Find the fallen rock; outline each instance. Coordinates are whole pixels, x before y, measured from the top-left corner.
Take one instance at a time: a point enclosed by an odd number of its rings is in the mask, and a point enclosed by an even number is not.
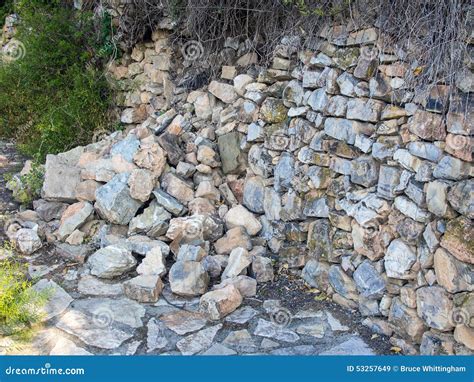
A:
[[[127,281],[123,284],[123,289],[126,296],[130,298],[139,302],[145,303],[149,303],[158,301],[159,296],[163,288],[163,284],[159,275],[140,275]]]
[[[128,182],[129,176],[126,172],[122,174],[119,174],[112,178],[112,180],[105,185],[96,190],[96,202],[94,206],[98,213],[105,219],[112,223],[122,225],[128,224],[135,215],[141,205],[141,203],[131,197]]]
[[[90,203],[86,202],[79,202],[71,205],[66,209],[61,218],[60,225],[58,229],[57,234],[59,240],[64,240],[68,236],[73,233],[76,229],[81,227],[92,215],[94,211],[93,207]]]
[[[230,229],[237,227],[241,227],[245,228],[248,234],[253,236],[257,234],[262,228],[261,223],[256,219],[254,215],[241,205],[239,205],[230,209],[225,216],[225,220],[227,228]]]
[[[229,258],[228,263],[222,275],[222,280],[229,278],[233,278],[237,276],[246,272],[247,267],[251,264],[252,260],[250,255],[246,249],[242,248],[236,248],[231,251]]]
[[[136,261],[131,252],[120,247],[113,246],[109,246],[104,248],[100,249],[90,256],[87,262],[91,270],[91,274],[101,278],[110,279],[121,275],[133,269],[136,265]]]
[[[237,288],[233,285],[228,285],[223,288],[208,292],[201,297],[199,306],[201,311],[207,315],[212,320],[219,320],[236,310],[242,304],[242,297]]]
[[[201,263],[193,261],[179,261],[174,263],[169,272],[169,279],[172,292],[182,296],[198,296],[204,294],[207,289],[209,281],[209,276],[201,264]]]

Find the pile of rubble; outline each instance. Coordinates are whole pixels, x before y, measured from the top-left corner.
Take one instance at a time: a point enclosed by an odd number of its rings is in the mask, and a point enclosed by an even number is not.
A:
[[[426,354],[470,354],[474,349],[473,236],[474,203],[472,153],[473,142],[472,105],[473,75],[469,68],[458,76],[458,92],[449,99],[446,85],[437,85],[422,97],[405,87],[404,77],[412,68],[394,51],[377,50],[380,33],[377,29],[352,30],[346,25],[322,30],[318,50],[299,52],[294,38],[285,38],[276,51],[271,69],[253,65],[253,57],[242,53],[242,43],[229,41],[227,49],[233,51],[219,78],[202,89],[190,91],[171,79],[182,63],[174,63],[165,30],[153,33],[153,42],[141,44],[110,70],[123,85],[121,121],[127,126],[125,133],[116,132],[96,143],[47,158],[42,198],[34,202],[34,211],[23,212],[16,223],[8,225],[7,233],[23,252],[30,254],[49,241],[63,257],[86,264],[85,270],[98,279],[120,279],[127,297],[142,302],[156,302],[166,279],[177,296],[201,296],[199,308],[215,321],[234,311],[246,297],[255,295],[257,284],[273,280],[273,262],[279,262],[342,305],[360,311],[371,330],[391,337],[391,342],[408,353],[419,351]]]

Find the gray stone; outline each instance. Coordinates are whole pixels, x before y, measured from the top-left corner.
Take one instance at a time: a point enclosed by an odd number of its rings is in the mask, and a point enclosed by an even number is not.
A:
[[[254,297],[256,294],[257,285],[257,281],[249,276],[244,275],[240,275],[233,278],[227,278],[220,283],[214,286],[213,289],[219,289],[224,288],[229,285],[233,285],[240,293],[244,297]]]
[[[385,257],[385,267],[388,277],[400,279],[409,279],[413,277],[408,273],[415,262],[417,257],[415,252],[407,245],[400,239],[396,239],[392,241],[387,249]]]
[[[118,283],[116,284],[110,284],[89,275],[84,275],[81,279],[78,284],[78,291],[82,294],[86,295],[99,296],[118,296],[123,294],[122,285]]]
[[[114,349],[118,347],[127,340],[133,337],[132,332],[123,330],[117,327],[108,327],[79,311],[75,310],[70,310],[60,319],[56,326],[60,329],[79,338],[83,342],[88,345],[104,349]]]
[[[315,197],[309,193],[306,194],[306,198],[304,206],[303,213],[305,216],[321,218],[327,218],[329,215],[329,208],[328,201],[327,197]]]
[[[319,353],[319,355],[374,355],[376,354],[359,336],[354,336],[338,345],[335,346],[323,352]]]
[[[251,267],[252,274],[255,278],[258,283],[273,281],[274,277],[272,259],[267,257],[259,256],[254,256],[252,263],[252,269]]]
[[[238,324],[244,324],[248,322],[259,313],[258,311],[249,306],[245,306],[245,307],[240,308],[229,315],[225,318],[225,321],[228,322]]]
[[[353,300],[357,300],[357,288],[352,278],[349,277],[338,265],[333,265],[329,268],[328,277],[329,282],[336,292],[345,298]]]
[[[375,160],[368,156],[362,156],[357,158],[352,161],[351,172],[351,182],[362,185],[366,187],[370,187],[376,184],[378,179],[379,171],[379,166]]]
[[[200,262],[207,254],[205,250],[201,247],[187,244],[185,244],[180,247],[177,257],[177,261],[195,261]]]
[[[153,190],[153,194],[157,203],[175,216],[179,216],[184,210],[184,206],[176,199],[167,193],[159,189]]]
[[[434,255],[434,268],[438,284],[444,287],[449,293],[455,293],[465,291],[474,291],[474,266],[465,263],[458,260],[448,252],[442,248],[438,248]]]
[[[140,275],[136,277],[123,283],[123,288],[125,295],[131,299],[144,303],[156,302],[163,288],[163,283],[158,275]]]
[[[164,325],[155,318],[151,318],[148,322],[147,327],[147,352],[149,353],[158,349],[159,350],[165,349],[168,345],[168,340],[166,336],[165,329]]]
[[[43,198],[49,201],[72,202],[76,201],[76,189],[81,181],[80,174],[80,169],[76,165],[79,158],[83,151],[83,148],[79,147],[68,151],[68,152],[56,155],[47,155],[46,159],[44,180],[41,194]]]
[[[225,269],[222,275],[222,280],[229,278],[233,278],[245,272],[247,268],[251,263],[252,259],[247,250],[243,248],[237,248],[232,250],[229,257],[228,264]]]
[[[264,210],[266,218],[270,221],[276,221],[280,220],[281,205],[281,201],[280,196],[273,188],[267,187],[264,194]]]
[[[425,223],[429,222],[431,215],[428,211],[424,210],[419,207],[413,202],[407,198],[403,196],[399,196],[395,198],[395,202],[394,204],[395,208],[405,215],[418,222]]]
[[[437,146],[431,143],[427,142],[419,141],[411,142],[406,146],[411,154],[421,158],[429,160],[434,162],[438,162],[441,158],[443,154],[443,150]]]
[[[383,102],[371,99],[366,100],[358,98],[355,98],[348,101],[347,106],[347,119],[354,119],[369,122],[379,122],[381,112],[385,104]]]
[[[92,356],[93,354],[78,346],[72,341],[68,339],[63,337],[59,337],[54,346],[51,350],[49,354],[51,356],[76,356],[87,355]]]
[[[456,158],[449,156],[444,156],[438,163],[435,168],[432,175],[436,178],[440,178],[452,180],[459,180],[467,178],[472,176],[472,166],[468,163]]]
[[[91,274],[101,278],[105,278],[110,279],[121,275],[133,269],[136,265],[136,261],[131,252],[123,248],[114,246],[110,246],[100,249],[90,256],[87,262],[91,270]]]
[[[401,171],[398,168],[389,166],[382,165],[380,166],[378,183],[377,186],[377,194],[386,199],[393,200],[397,194],[396,189],[400,182]]]
[[[185,310],[181,310],[169,313],[164,315],[160,316],[160,320],[167,328],[180,335],[183,335],[200,330],[207,324],[207,320],[205,316],[201,313],[194,312],[190,312]]]
[[[143,326],[142,320],[145,315],[146,311],[145,307],[134,301],[127,298],[116,299],[110,298],[91,298],[87,299],[76,300],[73,304],[74,310],[78,310],[85,313],[94,319],[97,325],[104,328],[118,324],[122,324],[132,328],[139,328]]]
[[[47,321],[59,315],[65,311],[69,306],[73,300],[69,294],[52,280],[42,279],[35,284],[32,288],[35,292],[40,293],[46,293],[48,298],[48,299],[45,305],[39,308],[40,317],[42,321]]]
[[[310,259],[306,264],[302,271],[302,278],[312,287],[317,288],[321,290],[325,290],[329,284],[328,275],[329,269],[329,265],[325,263],[312,259]]]
[[[128,234],[131,235],[141,233],[153,238],[157,238],[165,234],[168,228],[171,217],[171,214],[161,207],[160,207],[156,201],[152,201],[150,205],[140,214],[130,220]]]
[[[192,334],[182,339],[177,343],[177,347],[183,355],[192,355],[203,351],[209,348],[213,342],[214,338],[219,330],[222,328],[222,323],[214,326],[204,329],[194,334]]]
[[[398,297],[393,299],[389,314],[389,322],[393,325],[396,332],[401,335],[410,339],[416,343],[420,342],[422,336],[426,329],[426,327],[423,322],[418,316],[416,310],[408,307],[402,303]]]
[[[447,198],[452,208],[461,214],[471,219],[474,219],[474,180],[471,179],[459,182],[458,182],[453,185],[450,190]]]
[[[257,176],[249,178],[245,181],[243,196],[243,205],[251,211],[255,213],[264,213],[264,207],[265,183],[263,178]]]
[[[447,197],[449,185],[444,182],[435,180],[435,181],[427,183],[425,188],[426,194],[426,199],[427,209],[434,214],[441,217],[449,215],[450,210],[447,203]]]
[[[452,300],[442,287],[436,286],[429,287],[424,287],[420,288],[416,291],[418,316],[424,320],[429,327],[442,331],[450,331],[453,327],[453,321],[452,317],[454,304]]]
[[[46,222],[52,221],[53,220],[60,219],[63,213],[66,209],[68,207],[67,204],[58,202],[49,202],[43,199],[33,201],[33,206],[40,219]]]
[[[366,260],[360,265],[357,268],[353,275],[354,280],[360,293],[367,298],[378,298],[382,297],[385,290],[385,281],[378,272],[375,268],[370,261]]]
[[[209,276],[203,267],[199,262],[189,261],[181,261],[174,263],[169,272],[169,279],[172,292],[182,296],[196,296],[204,294],[206,292],[209,281]]]
[[[105,219],[112,223],[125,225],[129,223],[140,207],[141,203],[130,196],[130,190],[128,186],[128,180],[129,176],[126,172],[113,177],[112,180],[105,185],[97,189],[96,194],[96,202],[94,206],[98,213]]]
[[[78,202],[80,203],[75,203],[69,206],[62,215],[60,225],[57,232],[58,238],[61,240],[63,240],[72,233],[78,228],[80,228],[93,213],[94,209],[90,203],[86,202]]]
[[[311,93],[310,97],[308,98],[307,103],[314,111],[323,112],[325,111],[328,105],[329,101],[329,99],[324,88],[320,88],[322,89],[318,89]]]
[[[277,192],[282,192],[280,191],[286,190],[290,187],[292,178],[294,174],[294,170],[295,162],[293,156],[289,153],[283,151],[278,162],[274,169],[274,187]]]
[[[322,323],[314,323],[310,324],[303,324],[299,325],[296,329],[296,332],[301,335],[314,337],[315,338],[323,338],[325,334],[325,325]]]
[[[113,145],[110,151],[111,155],[121,155],[127,162],[132,162],[135,154],[137,152],[140,145],[140,142],[134,134],[128,134],[125,138],[121,140],[117,143]]]
[[[233,103],[238,97],[238,95],[234,87],[234,86],[225,83],[221,83],[216,81],[212,81],[208,87],[209,92],[219,99],[225,103]]]
[[[251,353],[256,350],[256,346],[253,339],[249,332],[245,329],[239,330],[230,332],[227,336],[222,343],[240,352],[245,353]]]
[[[202,353],[202,355],[213,356],[226,356],[237,355],[237,352],[221,344],[217,343],[214,343],[209,349]]]
[[[15,232],[13,241],[20,252],[26,255],[31,255],[42,247],[42,241],[38,235],[37,230],[33,229],[25,228],[21,228]]]
[[[219,152],[222,164],[222,169],[225,174],[232,173],[238,171],[241,165],[240,160],[241,151],[240,148],[240,142],[241,138],[238,132],[232,132],[227,134],[219,136],[218,139],[218,144]]]
[[[299,336],[295,332],[291,330],[278,325],[272,322],[260,318],[254,332],[255,335],[274,339],[280,341],[288,342],[293,343],[299,341]]]

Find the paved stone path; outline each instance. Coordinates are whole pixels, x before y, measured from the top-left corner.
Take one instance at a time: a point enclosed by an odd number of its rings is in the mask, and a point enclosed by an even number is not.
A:
[[[41,280],[34,286],[39,290],[48,288],[52,294],[48,304],[44,308],[44,322],[35,329],[35,334],[30,342],[23,342],[7,337],[0,337],[0,354],[39,354],[43,355],[76,354],[80,355],[97,354],[117,354],[126,355],[141,354],[226,355],[249,354],[303,355],[326,354],[388,354],[389,348],[388,341],[381,337],[373,337],[367,328],[361,325],[362,318],[355,312],[347,311],[332,303],[315,299],[317,295],[306,289],[301,280],[284,274],[277,276],[274,282],[260,285],[256,297],[246,298],[240,308],[220,321],[209,322],[199,311],[199,298],[182,298],[172,294],[165,277],[164,282],[166,286],[158,302],[151,304],[141,304],[124,297],[121,283],[104,282],[90,275],[88,269],[81,263],[67,260],[50,247],[44,247],[32,256],[24,258],[28,261],[30,277]],[[17,169],[20,158],[9,144],[0,143],[0,158],[5,158],[0,169],[3,174]],[[11,213],[19,206],[12,201],[2,182],[0,197],[2,214]]]

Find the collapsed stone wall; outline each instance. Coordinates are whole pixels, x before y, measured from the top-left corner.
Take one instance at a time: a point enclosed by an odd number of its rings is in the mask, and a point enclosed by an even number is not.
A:
[[[400,50],[381,51],[376,42],[382,37],[377,29],[352,30],[344,25],[322,30],[317,50],[299,52],[294,37],[281,40],[270,68],[258,67],[255,55],[247,51],[245,41],[228,40],[221,77],[194,91],[183,81],[192,60],[199,60],[199,53],[176,59],[166,29],[153,32],[152,41],[140,44],[109,68],[123,91],[118,100],[125,132],[115,133],[94,144],[47,158],[43,200],[35,202],[36,211],[48,221],[44,234],[48,241],[65,241],[69,248],[60,243],[63,254],[84,259],[83,245],[101,246],[87,261],[98,277],[116,277],[136,265],[132,258],[114,268],[109,265],[121,256],[111,245],[146,256],[148,264],[160,262],[160,277],[166,273],[161,260],[149,254],[154,246],[165,254],[172,252],[177,260],[169,275],[172,291],[184,295],[205,293],[210,277],[222,279],[222,288],[235,283],[241,295],[252,295],[252,282],[241,276],[247,274],[260,283],[273,280],[272,258],[341,305],[359,311],[372,331],[389,336],[391,343],[407,353],[440,354],[471,354],[474,349],[474,286],[474,208],[472,152],[473,143],[472,106],[472,66],[457,78],[457,89],[452,95],[446,85],[439,84],[423,97],[405,86],[406,71],[420,70],[400,59]],[[129,283],[129,296],[152,299],[157,289]],[[217,298],[222,306],[238,305],[234,290]]]

